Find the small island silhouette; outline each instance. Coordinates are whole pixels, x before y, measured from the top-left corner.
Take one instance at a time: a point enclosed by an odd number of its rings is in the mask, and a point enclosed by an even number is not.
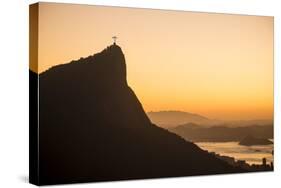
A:
[[[241,145],[249,146],[258,145],[269,145],[274,143],[268,139],[264,138],[260,138],[254,137],[250,135],[248,135],[242,139],[239,143]]]

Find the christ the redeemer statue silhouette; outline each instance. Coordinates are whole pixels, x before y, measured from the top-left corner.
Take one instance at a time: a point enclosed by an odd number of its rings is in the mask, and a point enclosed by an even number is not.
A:
[[[113,41],[113,45],[116,45],[117,36],[113,36],[112,38],[114,42]]]

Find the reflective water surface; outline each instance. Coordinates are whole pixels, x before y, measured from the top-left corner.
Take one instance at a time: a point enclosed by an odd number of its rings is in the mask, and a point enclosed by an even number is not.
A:
[[[237,143],[239,142],[197,142],[194,144],[196,144],[201,148],[210,152],[214,152],[221,155],[233,157],[237,160],[245,160],[247,163],[252,164],[261,164],[262,162],[262,158],[266,158],[267,159],[267,163],[273,162],[273,157],[272,153],[273,149],[273,144],[269,145],[246,146],[242,146]]]

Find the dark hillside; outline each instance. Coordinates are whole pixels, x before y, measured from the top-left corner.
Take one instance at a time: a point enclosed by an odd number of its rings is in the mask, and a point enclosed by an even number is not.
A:
[[[126,67],[124,55],[120,47],[116,45],[111,45],[100,53],[67,64],[56,66],[39,75],[40,90],[39,129],[40,138],[39,143],[40,147],[39,154],[39,173],[40,177],[39,181],[40,185],[49,184],[100,181],[166,177],[239,172],[240,171],[202,150],[194,144],[186,141],[177,135],[152,124],[145,113],[140,102],[133,91],[128,85],[126,79]]]

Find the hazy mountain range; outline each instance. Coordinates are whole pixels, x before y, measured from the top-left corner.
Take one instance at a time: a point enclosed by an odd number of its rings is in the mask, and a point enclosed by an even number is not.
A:
[[[169,128],[168,130],[179,135],[185,139],[189,141],[198,142],[224,142],[235,141],[239,142],[240,141],[247,137],[250,137],[262,139],[273,139],[273,126],[267,125],[255,125],[235,127],[229,126],[209,126],[211,127],[202,126],[192,123],[188,123],[186,124]]]
[[[241,126],[262,125],[271,125],[273,124],[273,120],[269,119],[245,120],[225,120],[211,119],[207,117],[197,114],[187,112],[179,111],[175,111],[169,110],[171,111],[165,111],[147,112],[148,117],[149,117],[152,122],[160,127],[166,128],[170,128],[185,124],[192,123],[203,126],[228,126],[237,127]]]

